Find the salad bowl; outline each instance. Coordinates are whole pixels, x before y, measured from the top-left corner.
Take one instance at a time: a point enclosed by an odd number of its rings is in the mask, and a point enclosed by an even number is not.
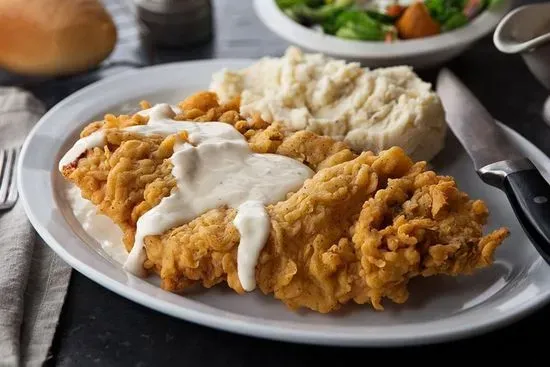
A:
[[[372,68],[399,65],[408,65],[418,69],[437,66],[446,62],[459,55],[467,49],[476,41],[492,32],[500,21],[512,7],[512,0],[500,0],[493,2],[465,24],[450,30],[422,37],[403,39],[396,37],[392,39],[372,40],[354,39],[353,34],[349,37],[343,37],[325,32],[318,26],[307,26],[297,21],[279,6],[278,1],[274,0],[255,0],[254,7],[257,15],[267,28],[285,40],[310,52],[319,52],[333,57],[360,62],[363,66]]]

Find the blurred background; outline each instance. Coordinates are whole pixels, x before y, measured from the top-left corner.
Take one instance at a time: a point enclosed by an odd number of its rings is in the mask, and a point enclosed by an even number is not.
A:
[[[101,78],[127,70],[161,63],[208,58],[256,58],[266,55],[281,55],[288,45],[261,24],[252,9],[251,1],[246,0],[88,0],[101,2],[116,27],[116,43],[111,53],[97,64],[73,74],[60,76],[37,76],[13,72],[0,67],[0,85],[15,85],[30,90],[50,107],[71,93]],[[42,0],[45,4],[51,0]],[[53,0],[58,3],[65,0]]]

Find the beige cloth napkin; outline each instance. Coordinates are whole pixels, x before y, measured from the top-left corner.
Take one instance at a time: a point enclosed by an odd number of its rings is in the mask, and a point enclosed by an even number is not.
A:
[[[71,268],[59,258],[53,252],[34,231],[26,216],[20,199],[10,211],[0,211],[0,366],[41,366],[46,359],[53,339],[69,281]],[[44,112],[44,106],[28,92],[12,87],[1,87],[0,92],[0,148],[20,146],[31,128]],[[36,190],[40,190],[39,182]]]

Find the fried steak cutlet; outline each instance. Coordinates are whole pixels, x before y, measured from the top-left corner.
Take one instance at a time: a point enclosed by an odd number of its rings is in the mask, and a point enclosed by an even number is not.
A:
[[[238,99],[222,106],[214,93],[201,91],[178,104],[181,111],[174,119],[199,122],[218,121],[230,124],[245,136],[251,149],[257,153],[275,153],[295,159],[310,167],[315,173],[298,191],[287,194],[287,199],[266,207],[271,223],[269,238],[260,254],[255,273],[258,288],[265,294],[272,294],[292,309],[303,307],[323,313],[334,311],[349,302],[372,305],[375,309],[383,310],[382,301],[387,298],[397,303],[405,303],[408,297],[407,284],[412,277],[421,276],[469,274],[492,263],[495,250],[509,234],[505,227],[483,235],[489,211],[483,201],[470,199],[466,193],[460,191],[452,177],[441,176],[427,169],[426,162],[414,162],[397,146],[375,155],[371,152],[354,152],[344,143],[306,131],[290,132],[277,123],[268,124],[257,117],[249,120],[241,119]],[[148,118],[138,115],[106,115],[104,120],[91,123],[80,133],[83,138],[98,130],[105,130],[106,145],[88,150],[74,162],[63,167],[63,176],[78,186],[83,197],[95,204],[100,212],[110,217],[125,232],[123,241],[128,252],[132,248],[138,219],[177,188],[170,159],[177,137],[145,136],[120,130],[125,127],[146,124]],[[245,293],[237,273],[237,253],[239,234],[233,223],[236,209],[221,207],[210,210],[190,222],[158,235],[145,237],[146,260],[143,265],[148,272],[160,274],[162,289],[180,293],[196,282],[207,288],[223,282],[238,293]]]

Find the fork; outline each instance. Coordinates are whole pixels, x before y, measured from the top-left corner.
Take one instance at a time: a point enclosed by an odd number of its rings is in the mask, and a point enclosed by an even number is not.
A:
[[[14,147],[0,150],[0,210],[4,210],[11,209],[15,204],[18,198],[18,194],[16,182],[16,165],[19,149]]]

